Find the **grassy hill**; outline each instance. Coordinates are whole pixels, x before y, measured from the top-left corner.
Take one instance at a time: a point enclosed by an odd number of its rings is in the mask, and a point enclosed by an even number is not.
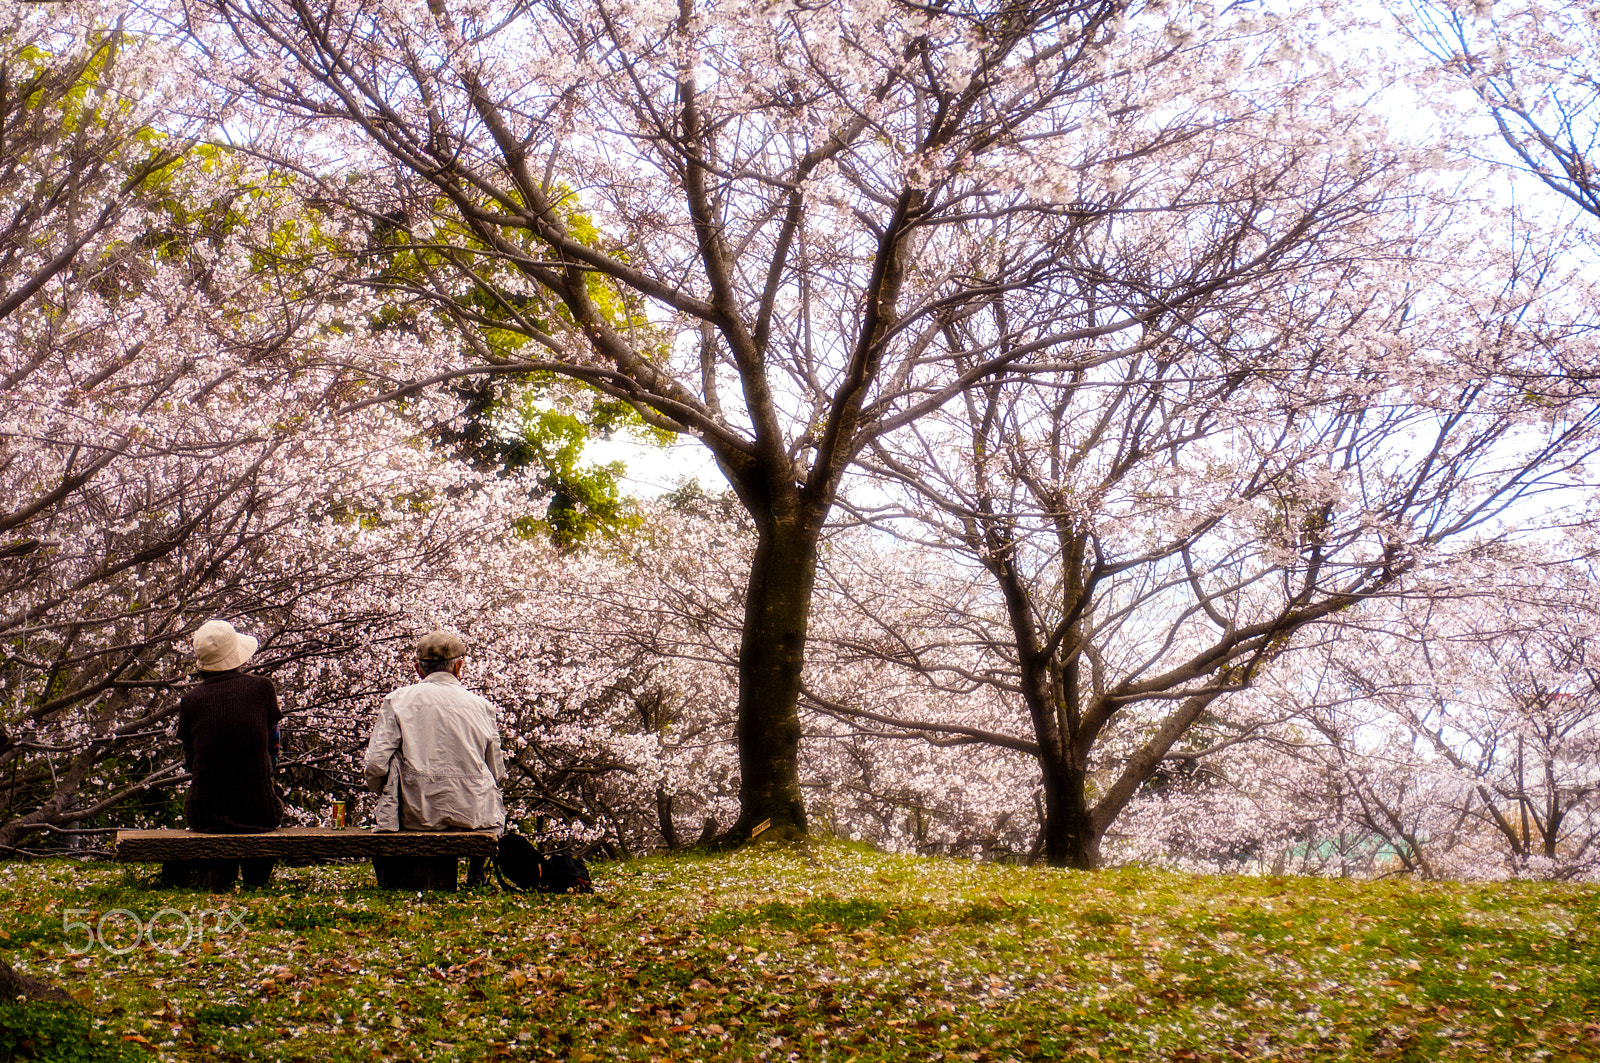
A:
[[[1091,874],[894,857],[821,843],[804,850],[758,850],[726,857],[652,859],[596,868],[600,894],[579,899],[377,892],[368,866],[283,868],[267,891],[224,895],[146,889],[146,870],[55,862],[0,864],[0,958],[64,986],[93,1010],[66,1014],[48,1005],[0,1004],[0,1057],[52,1059],[489,1060],[973,1060],[1600,1060],[1600,887],[1539,884],[1442,884],[1184,876],[1133,869]]]

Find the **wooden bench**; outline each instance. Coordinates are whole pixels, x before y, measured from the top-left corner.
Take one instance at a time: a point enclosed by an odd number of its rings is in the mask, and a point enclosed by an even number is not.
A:
[[[162,862],[162,885],[224,891],[231,888],[242,860],[276,860],[316,862],[342,858],[372,858],[380,887],[403,889],[455,890],[459,857],[492,857],[498,850],[498,836],[492,831],[421,831],[377,832],[352,828],[290,827],[262,833],[218,834],[172,829],[118,831],[116,839],[116,859],[125,862]]]

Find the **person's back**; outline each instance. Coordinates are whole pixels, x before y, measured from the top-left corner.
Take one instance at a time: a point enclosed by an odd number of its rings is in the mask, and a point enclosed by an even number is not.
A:
[[[459,675],[465,651],[460,639],[446,632],[433,632],[417,645],[418,682],[394,691],[384,699],[374,724],[362,768],[369,787],[381,795],[374,810],[378,830],[501,830],[506,816],[498,784],[506,777],[493,705],[461,685]]]
[[[277,745],[275,731],[280,715],[272,681],[237,671],[202,673],[200,683],[181,698],[179,713],[179,734],[193,779],[184,806],[191,829],[215,832],[269,831],[279,825],[283,809],[273,779],[272,749]]]
[[[274,778],[282,715],[272,681],[239,671],[258,649],[257,639],[237,632],[227,621],[210,620],[197,629],[193,637],[199,683],[185,692],[179,702],[177,732],[191,780],[184,804],[186,822],[190,830],[221,833],[267,832],[280,826],[284,811]],[[238,861],[201,861],[210,865],[205,881],[214,889],[225,888],[242,866],[247,887],[266,885],[275,861],[266,857]],[[187,873],[172,865],[173,874],[180,880]],[[187,881],[172,881],[171,885],[196,885]]]
[[[504,809],[498,785],[504,774],[493,707],[484,699],[465,689],[454,675],[445,671],[431,673],[420,681],[389,694],[375,726],[363,770],[368,780],[398,786],[397,823],[378,823],[379,830],[497,829],[504,824]],[[399,768],[396,785],[393,767]]]

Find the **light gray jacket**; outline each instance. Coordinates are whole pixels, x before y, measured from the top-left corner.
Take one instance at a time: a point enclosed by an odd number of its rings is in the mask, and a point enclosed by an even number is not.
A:
[[[499,785],[506,777],[493,705],[463,687],[450,672],[435,672],[420,681],[390,693],[381,704],[362,765],[368,787],[381,795],[375,807],[376,830],[504,829],[505,813]]]

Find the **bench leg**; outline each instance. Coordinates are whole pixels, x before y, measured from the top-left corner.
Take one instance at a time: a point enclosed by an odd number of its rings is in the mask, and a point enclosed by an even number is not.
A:
[[[457,884],[457,857],[372,857],[378,887],[387,889],[455,891]]]
[[[229,892],[239,873],[240,860],[213,859],[209,860],[181,860],[164,862],[162,866],[161,885],[166,888],[201,889],[216,893]]]

